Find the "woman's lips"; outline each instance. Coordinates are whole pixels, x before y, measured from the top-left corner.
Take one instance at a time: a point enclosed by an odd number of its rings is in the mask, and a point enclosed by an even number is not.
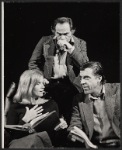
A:
[[[47,93],[43,90],[44,91],[40,91],[40,93],[44,94]]]

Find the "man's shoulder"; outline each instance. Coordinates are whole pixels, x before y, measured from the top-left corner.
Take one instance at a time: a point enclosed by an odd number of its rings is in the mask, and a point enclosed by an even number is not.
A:
[[[40,38],[46,41],[47,40],[53,39],[53,35],[49,35],[47,36],[43,36]]]
[[[84,104],[85,99],[85,95],[82,91],[82,93],[80,93],[74,96],[73,105],[74,106],[78,106],[83,102]]]
[[[105,87],[108,88],[117,89],[115,88],[120,88],[120,83],[105,83]]]
[[[118,93],[119,95],[120,91],[120,83],[106,83],[105,86],[105,90],[107,93],[116,94]]]
[[[79,42],[86,42],[84,39],[77,37],[73,35],[74,41]]]
[[[84,96],[85,96],[83,92],[76,94],[74,98],[75,100],[79,102],[84,101]]]
[[[49,36],[43,36],[39,39],[38,44],[40,45],[41,44],[52,43],[53,41],[53,37],[55,36],[51,35],[47,35]]]

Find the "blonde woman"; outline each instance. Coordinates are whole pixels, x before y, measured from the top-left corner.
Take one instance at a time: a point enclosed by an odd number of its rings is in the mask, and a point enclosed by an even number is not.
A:
[[[20,78],[17,91],[13,99],[13,103],[8,113],[7,120],[7,124],[12,125],[18,125],[16,124],[23,125],[29,123],[29,122],[38,117],[42,117],[46,115],[50,112],[55,110],[57,113],[58,114],[59,114],[58,109],[58,107],[55,101],[50,98],[45,98],[46,96],[45,88],[45,84],[48,84],[48,82],[43,76],[42,72],[41,72],[38,70],[28,70],[24,71],[20,77]],[[45,132],[35,133],[26,137],[20,138],[19,139],[19,135],[14,135],[14,140],[11,141],[9,145],[10,148],[29,148],[33,147],[37,148],[42,147],[52,147],[52,141],[50,140],[50,136],[52,139],[52,135],[51,134],[48,136],[47,132],[43,131]],[[65,128],[67,127],[67,123],[64,120],[60,119],[61,123],[57,126],[57,129]],[[40,137],[39,140],[33,140],[36,137]],[[27,141],[26,142],[26,143],[23,142]],[[43,137],[42,135],[43,133]]]

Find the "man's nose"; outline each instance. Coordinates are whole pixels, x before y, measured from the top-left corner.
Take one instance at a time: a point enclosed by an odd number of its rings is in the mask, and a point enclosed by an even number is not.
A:
[[[65,35],[61,35],[60,38],[61,40],[65,40]]]
[[[86,82],[84,81],[86,80],[82,79],[80,81],[81,84],[84,84]]]

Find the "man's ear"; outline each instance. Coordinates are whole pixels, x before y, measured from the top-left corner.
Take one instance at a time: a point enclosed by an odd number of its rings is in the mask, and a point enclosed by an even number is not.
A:
[[[75,29],[72,29],[71,32],[73,35],[75,33]]]
[[[52,33],[55,34],[55,30],[51,29]]]
[[[51,30],[53,34],[55,34],[55,30],[51,25]]]
[[[102,76],[97,76],[97,77],[101,83],[102,80]]]

